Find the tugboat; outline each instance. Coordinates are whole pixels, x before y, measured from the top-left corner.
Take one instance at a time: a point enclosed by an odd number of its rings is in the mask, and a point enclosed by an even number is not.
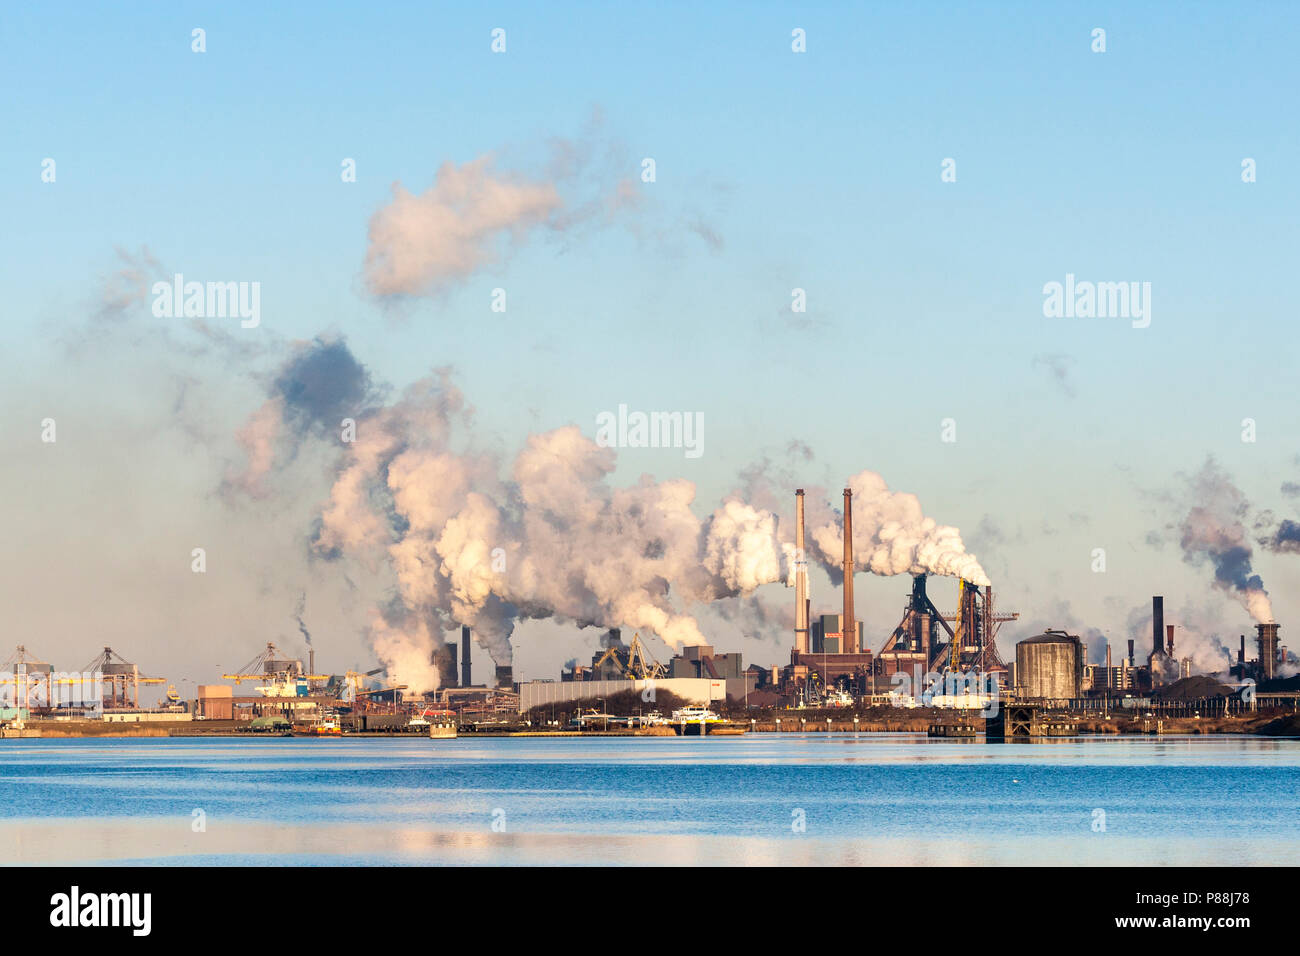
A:
[[[338,720],[334,718],[327,718],[322,720],[315,725],[314,732],[317,736],[341,736],[341,729]]]

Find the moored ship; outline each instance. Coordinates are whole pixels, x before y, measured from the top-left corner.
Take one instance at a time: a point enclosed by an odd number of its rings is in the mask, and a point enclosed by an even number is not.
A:
[[[671,724],[677,736],[737,735],[745,733],[744,725],[730,723],[709,708],[692,706],[675,710],[672,715]]]

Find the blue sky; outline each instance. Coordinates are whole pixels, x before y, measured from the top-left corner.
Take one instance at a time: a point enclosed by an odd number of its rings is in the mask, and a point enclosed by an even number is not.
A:
[[[1147,535],[1179,517],[1160,500],[1214,455],[1256,508],[1296,517],[1278,486],[1298,475],[1293,282],[1298,207],[1296,8],[1290,4],[662,4],[324,5],[49,5],[8,9],[0,42],[3,231],[0,246],[12,384],[6,427],[25,428],[55,401],[133,405],[123,394],[97,395],[51,340],[76,333],[120,247],[196,277],[261,280],[264,334],[288,339],[340,333],[377,377],[401,387],[436,366],[453,365],[488,440],[516,448],[530,431],[576,422],[592,435],[596,413],[618,406],[703,412],[706,454],[696,462],[654,451],[624,451],[619,476],[691,477],[705,511],[736,486],[741,468],[798,438],[814,452],[806,483],[833,487],[868,467],[962,532],[1029,626],[1094,626],[1123,638],[1126,613],[1153,594],[1219,607],[1230,634],[1250,623],[1226,596],[1208,602],[1209,572],[1184,566],[1176,546],[1151,547]],[[440,164],[495,154],[500,166],[535,175],[553,138],[580,138],[597,111],[600,140],[634,177],[646,155],[658,164],[640,219],[502,244],[499,259],[442,294],[393,307],[367,294],[362,273],[369,221],[397,181],[414,193],[428,189]],[[1153,323],[1043,318],[1042,285],[1065,278],[1151,282]],[[1257,555],[1283,626],[1297,615],[1295,556]],[[858,585],[872,627],[892,626],[907,593],[902,581]],[[169,364],[145,342],[118,371]],[[223,412],[236,424],[253,406],[235,383]],[[746,654],[774,664],[785,650],[744,639]],[[507,317],[488,311],[491,288],[510,291]],[[1091,548],[1108,548],[1110,572],[1089,573]],[[790,315],[791,288],[808,290],[807,317]],[[177,516],[202,482],[171,489]],[[957,419],[958,442],[939,442],[940,420]],[[357,159],[358,182],[340,182],[342,158]],[[190,52],[191,28],[206,29],[207,53]],[[5,484],[27,488],[31,475],[11,464]],[[492,28],[507,30],[507,53],[489,51]],[[57,160],[57,183],[40,182],[42,158]],[[1240,441],[1242,418],[1258,421],[1258,442]],[[1242,158],[1257,160],[1258,182],[1241,182]],[[957,183],[939,181],[944,158],[957,160]],[[807,30],[807,53],[790,51],[794,27]],[[1093,28],[1106,29],[1106,53],[1091,52]],[[704,224],[719,242],[702,241],[685,223]],[[839,599],[814,582],[814,605]],[[527,661],[541,675],[556,654]]]

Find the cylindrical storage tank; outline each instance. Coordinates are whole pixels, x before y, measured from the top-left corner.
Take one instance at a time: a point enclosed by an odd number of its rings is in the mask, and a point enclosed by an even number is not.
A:
[[[1066,699],[1080,697],[1083,668],[1083,650],[1080,638],[1061,631],[1048,631],[1041,635],[1021,641],[1016,648],[1016,682],[1018,695],[1032,699]]]

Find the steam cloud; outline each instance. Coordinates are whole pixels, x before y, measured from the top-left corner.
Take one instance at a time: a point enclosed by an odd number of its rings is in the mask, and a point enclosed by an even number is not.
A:
[[[497,243],[508,234],[518,238],[548,219],[561,205],[560,196],[552,183],[531,183],[494,174],[486,156],[458,166],[447,161],[439,169],[434,185],[418,196],[396,184],[393,188],[393,200],[374,215],[369,228],[370,243],[365,260],[365,279],[370,292],[376,295],[419,295],[436,292],[464,278],[495,258]]]
[[[1185,561],[1199,566],[1208,561],[1214,571],[1214,585],[1240,601],[1256,622],[1273,622],[1271,604],[1260,576],[1252,572],[1253,549],[1243,520],[1249,507],[1245,497],[1221,468],[1211,458],[1191,481],[1193,503],[1182,523],[1180,543]]]
[[[584,626],[617,627],[657,636],[673,647],[707,642],[689,606],[737,598],[788,577],[794,562],[793,528],[789,520],[732,496],[702,521],[694,512],[695,485],[679,478],[657,482],[647,476],[626,488],[610,484],[616,454],[569,425],[531,436],[511,462],[466,446],[469,410],[445,371],[415,383],[390,404],[373,404],[369,378],[341,341],[318,340],[298,347],[272,383],[272,394],[246,427],[293,445],[309,435],[336,440],[329,430],[357,403],[355,441],[342,443],[328,499],[321,506],[311,548],[316,557],[387,569],[395,584],[392,600],[375,603],[369,637],[391,680],[417,692],[436,688],[439,674],[430,661],[445,632],[466,623],[498,666],[511,663],[511,635],[520,620],[554,617]],[[860,569],[883,575],[926,572],[988,583],[976,559],[964,551],[958,530],[925,517],[915,496],[889,491],[880,475],[865,471],[850,480],[855,490],[855,539]],[[827,503],[810,507],[830,522],[813,532],[818,558],[829,571],[839,565],[840,530]],[[264,464],[275,458],[253,443],[247,473],[234,476],[233,486],[247,488],[267,478]],[[326,367],[342,370],[336,386],[312,373]]]
[[[941,525],[923,514],[919,500],[915,495],[890,491],[883,477],[871,471],[864,471],[851,478],[855,567],[880,575],[918,574],[922,573],[958,577],[982,587],[991,583],[976,558],[965,550],[958,528]],[[830,521],[811,530],[813,557],[824,566],[838,567],[842,561],[843,551],[842,521]]]

